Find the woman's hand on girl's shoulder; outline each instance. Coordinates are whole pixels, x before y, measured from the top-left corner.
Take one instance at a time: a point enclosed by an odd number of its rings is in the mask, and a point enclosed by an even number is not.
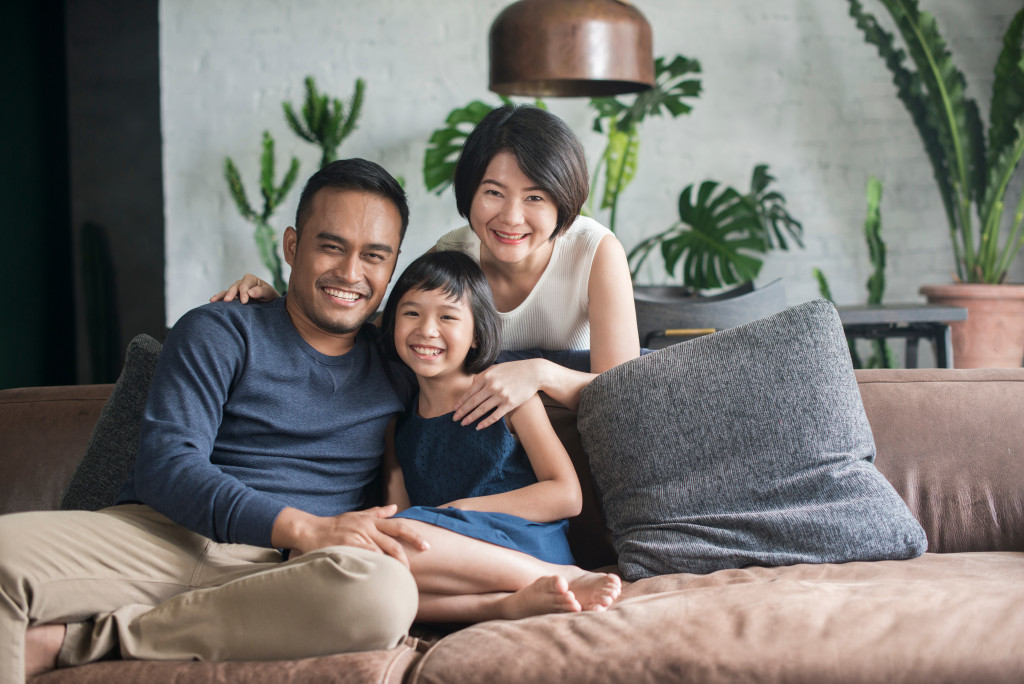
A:
[[[483,429],[495,423],[511,411],[526,402],[540,390],[542,382],[538,372],[537,359],[528,359],[497,364],[479,374],[475,377],[471,386],[457,403],[453,419],[466,427],[479,419],[477,430]]]
[[[244,305],[251,300],[263,302],[270,302],[281,296],[270,284],[263,281],[255,275],[247,273],[239,280],[234,282],[225,290],[218,292],[210,298],[209,302],[223,301],[230,302],[237,298]]]

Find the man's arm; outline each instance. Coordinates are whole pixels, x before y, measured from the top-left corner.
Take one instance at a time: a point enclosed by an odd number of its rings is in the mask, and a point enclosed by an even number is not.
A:
[[[133,480],[135,495],[139,500],[191,530],[217,541],[270,546],[272,525],[285,506],[225,473],[210,460],[232,384],[240,375],[245,359],[245,339],[225,318],[201,308],[188,313],[174,326],[162,348],[143,418]]]

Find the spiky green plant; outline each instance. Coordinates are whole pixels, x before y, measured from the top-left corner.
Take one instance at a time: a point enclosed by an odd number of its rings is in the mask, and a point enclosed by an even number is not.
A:
[[[299,137],[320,147],[322,153],[320,163],[321,167],[337,159],[337,149],[346,138],[354,131],[361,113],[365,90],[365,82],[360,78],[356,79],[353,95],[347,107],[341,100],[319,92],[312,76],[305,78],[305,99],[301,109],[301,119],[297,115],[291,103],[286,101],[282,105],[288,125]]]
[[[292,157],[289,168],[279,186],[274,184],[275,168],[274,140],[269,131],[263,132],[260,168],[260,190],[263,201],[261,210],[257,212],[249,202],[237,167],[230,157],[225,158],[224,167],[224,174],[231,195],[242,217],[255,225],[255,237],[262,261],[272,275],[274,288],[279,292],[285,292],[287,285],[282,276],[282,264],[278,249],[278,239],[270,224],[270,219],[276,209],[294,184],[298,173],[299,163],[297,158]]]
[[[672,278],[680,278],[683,284],[695,289],[717,288],[752,280],[758,275],[763,263],[761,256],[771,249],[788,250],[787,236],[802,248],[802,224],[789,213],[785,206],[785,198],[777,191],[767,189],[775,178],[769,174],[767,164],[758,164],[752,172],[750,193],[744,194],[729,186],[719,191],[719,181],[703,181],[693,198],[694,184],[686,186],[680,194],[678,202],[679,220],[666,230],[645,239],[631,250],[628,257],[633,277],[637,276],[642,265],[655,249],[660,250],[666,273]],[[681,274],[676,269],[681,263]]]
[[[996,63],[987,139],[976,102],[966,95],[966,80],[959,70],[932,14],[919,10],[917,0],[878,0],[893,18],[907,52],[896,47],[893,34],[884,30],[859,0],[848,0],[851,14],[868,43],[874,45],[893,76],[897,94],[911,115],[929,157],[947,218],[955,258],[957,278],[962,282],[997,284],[1005,281],[1010,267],[1024,245],[1024,187],[1019,187],[1016,208],[1004,233],[1003,216],[1014,174],[1024,153],[1024,10],[1018,11],[1003,38],[1003,46]],[[904,64],[908,52],[914,67]]]
[[[639,150],[639,126],[647,116],[660,116],[663,108],[674,118],[690,112],[692,108],[682,98],[697,98],[701,91],[701,81],[691,76],[701,74],[701,66],[698,60],[676,55],[670,62],[663,56],[655,60],[655,86],[636,95],[629,105],[614,97],[592,98],[589,105],[597,111],[593,125],[594,131],[607,134],[607,143],[593,174],[592,191],[588,209],[592,214],[594,198],[599,194],[601,198],[599,208],[611,210],[608,226],[614,232],[616,228],[618,202],[621,194],[634,178],[637,169]],[[602,172],[604,176],[604,192],[596,193]]]
[[[873,175],[868,181],[866,192],[867,205],[867,215],[864,226],[864,233],[873,270],[867,281],[868,298],[867,303],[873,305],[881,304],[884,296],[886,259],[887,248],[881,236],[882,221],[880,207],[882,196],[882,183]],[[857,351],[854,338],[847,337],[854,368],[895,368],[895,358],[891,348],[885,340],[871,339],[872,353],[867,362],[863,363]],[[821,296],[835,303],[826,277],[820,269],[816,268],[812,271],[818,283]]]

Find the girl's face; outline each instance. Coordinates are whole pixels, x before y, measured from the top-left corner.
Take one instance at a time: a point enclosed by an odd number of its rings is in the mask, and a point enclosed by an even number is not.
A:
[[[470,225],[481,241],[483,248],[500,262],[511,264],[521,262],[532,256],[543,256],[545,265],[553,244],[549,241],[557,223],[558,209],[552,197],[540,188],[522,172],[514,156],[507,152],[500,152],[491,160],[477,189],[470,207]]]
[[[402,296],[396,308],[394,343],[399,356],[418,376],[433,378],[458,373],[464,373],[463,365],[470,349],[475,347],[473,314],[466,297],[453,301],[443,291],[411,289]]]

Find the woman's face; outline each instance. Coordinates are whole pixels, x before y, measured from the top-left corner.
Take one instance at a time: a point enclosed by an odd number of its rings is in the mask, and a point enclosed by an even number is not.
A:
[[[481,241],[483,248],[498,261],[511,264],[521,262],[532,256],[543,255],[545,265],[553,245],[549,241],[557,222],[558,209],[551,195],[540,188],[522,172],[514,156],[507,152],[500,152],[490,162],[472,200],[469,219],[472,228]]]

